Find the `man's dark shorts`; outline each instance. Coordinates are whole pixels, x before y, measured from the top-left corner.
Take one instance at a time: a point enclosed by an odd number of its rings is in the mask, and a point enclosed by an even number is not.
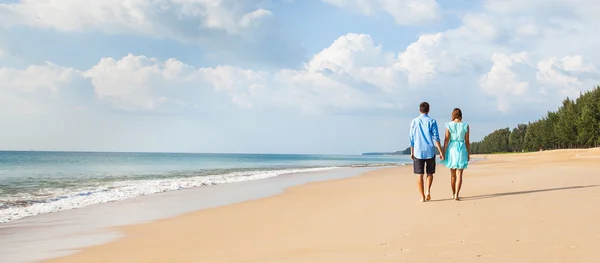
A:
[[[414,171],[415,174],[433,174],[435,173],[436,165],[436,157],[432,157],[434,158],[426,159],[419,159],[415,158],[413,161]]]

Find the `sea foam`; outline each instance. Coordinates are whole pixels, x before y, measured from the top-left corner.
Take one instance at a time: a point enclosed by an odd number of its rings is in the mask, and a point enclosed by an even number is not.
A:
[[[56,192],[48,193],[48,199],[31,201],[27,197],[22,196],[16,200],[10,200],[0,204],[0,223],[4,223],[23,218],[36,215],[74,209],[96,204],[118,201],[130,198],[158,193],[218,184],[231,183],[253,180],[264,179],[289,174],[304,172],[314,172],[334,169],[339,167],[321,167],[317,168],[308,168],[288,169],[261,171],[244,171],[218,175],[212,175],[181,178],[136,180],[130,180],[107,182],[94,188],[87,187],[84,189],[57,189]]]

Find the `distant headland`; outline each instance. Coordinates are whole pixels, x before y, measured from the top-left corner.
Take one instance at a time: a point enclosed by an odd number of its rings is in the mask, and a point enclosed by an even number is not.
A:
[[[410,155],[410,147],[409,147],[405,149],[406,150],[391,152],[370,152],[362,153],[363,156],[372,156],[391,155]],[[439,152],[436,147],[435,152],[436,150],[436,154],[439,154]]]

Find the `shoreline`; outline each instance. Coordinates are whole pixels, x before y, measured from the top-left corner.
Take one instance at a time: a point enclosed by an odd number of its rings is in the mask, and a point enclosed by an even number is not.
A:
[[[364,172],[383,168],[379,166],[372,167],[347,167],[328,170],[287,174],[269,178],[185,189],[135,197],[115,202],[103,203],[62,211],[37,215],[16,220],[0,225],[0,255],[7,255],[2,261],[8,263],[34,262],[73,254],[82,249],[112,242],[123,237],[120,227],[157,221],[184,215],[188,213],[278,195],[284,192],[287,187],[308,183],[356,176]]]
[[[395,262],[402,260],[409,262],[469,262],[477,259],[486,262],[509,262],[517,260],[528,262],[594,262],[597,258],[595,249],[600,243],[600,226],[594,223],[600,216],[600,211],[590,208],[600,201],[600,179],[588,172],[600,167],[596,159],[600,156],[600,149],[554,152],[545,152],[522,155],[490,155],[487,160],[478,162],[466,171],[462,202],[450,201],[447,170],[439,167],[432,191],[432,201],[424,203],[417,202],[417,189],[410,169],[400,168],[380,169],[349,178],[311,183],[286,188],[283,194],[194,212],[163,220],[121,227],[125,237],[103,245],[91,247],[73,255],[42,262],[106,262],[116,256],[123,262],[196,262],[200,260],[210,262]]]
[[[144,180],[133,180],[125,178],[113,181],[107,181],[92,187],[88,186],[78,189],[67,189],[59,194],[37,197],[33,196],[28,199],[18,199],[4,202],[0,202],[0,226],[9,222],[29,217],[81,208],[93,205],[121,201],[142,196],[157,194],[164,192],[177,191],[215,185],[265,179],[299,173],[306,173],[348,168],[375,167],[400,166],[407,165],[403,162],[391,163],[373,163],[320,166],[322,165],[306,166],[272,167],[238,168],[214,169],[206,174],[187,176],[163,178],[150,175]],[[207,171],[195,171],[194,173],[202,173]]]

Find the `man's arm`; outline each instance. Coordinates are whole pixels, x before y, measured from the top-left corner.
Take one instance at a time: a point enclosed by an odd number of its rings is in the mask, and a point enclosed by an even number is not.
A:
[[[440,159],[443,160],[444,160],[444,154],[441,146],[440,141],[439,135],[437,122],[434,120],[433,119],[432,128],[432,137],[435,142],[435,146],[436,146],[440,154]]]
[[[409,133],[409,139],[411,159],[414,159],[414,119],[411,123]]]
[[[436,143],[435,143],[438,150],[439,150],[440,156],[440,160],[444,160],[444,153],[442,148],[441,147],[440,141],[436,141]]]

